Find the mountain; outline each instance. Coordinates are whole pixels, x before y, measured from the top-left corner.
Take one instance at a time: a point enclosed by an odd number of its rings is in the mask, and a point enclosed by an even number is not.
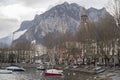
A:
[[[10,45],[12,41],[12,37],[11,36],[7,36],[0,39],[0,44],[3,43]]]
[[[64,33],[68,31],[73,33],[76,32],[80,24],[81,18],[80,20],[80,15],[81,17],[83,7],[78,5],[79,4],[74,3],[70,4],[66,2],[63,2],[65,3],[56,6],[52,8],[44,13],[40,15],[36,15],[33,20],[29,21],[25,21],[21,23],[21,27],[16,31],[14,32],[17,33],[20,31],[25,31],[25,33],[23,33],[20,37],[15,40],[15,42],[22,41],[26,40],[31,41],[35,40],[37,43],[41,43],[42,38],[48,33],[51,32],[60,32]],[[89,20],[94,21],[99,21],[97,20],[101,17],[105,17],[104,16],[109,13],[105,10],[105,8],[100,9],[91,8],[87,9],[87,13]]]

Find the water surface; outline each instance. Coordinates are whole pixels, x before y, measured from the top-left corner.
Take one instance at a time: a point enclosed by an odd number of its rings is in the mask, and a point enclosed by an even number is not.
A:
[[[88,78],[92,78],[91,79],[95,77],[97,75],[92,75],[84,73],[74,72],[72,72],[68,71],[64,72],[64,76],[58,77],[48,77],[44,76],[43,72],[44,74],[44,72],[36,70],[36,68],[26,68],[26,71],[24,72],[14,72],[11,74],[0,74],[0,80],[87,80]],[[113,76],[113,80],[120,80],[120,77],[115,78],[117,77],[114,78]]]

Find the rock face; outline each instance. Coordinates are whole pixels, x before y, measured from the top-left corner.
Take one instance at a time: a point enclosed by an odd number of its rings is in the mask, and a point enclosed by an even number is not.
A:
[[[34,19],[31,21],[26,21],[22,22],[21,27],[15,32],[24,31],[22,30],[27,30],[26,32],[17,39],[14,41],[18,41],[25,40],[31,41],[35,40],[38,43],[40,43],[42,38],[48,33],[51,32],[60,32],[64,33],[68,31],[75,33],[78,28],[80,24],[81,19],[80,18],[82,12],[82,8],[84,8],[80,6],[75,3],[70,4],[66,2],[65,3],[58,5],[52,8],[44,13],[40,15],[36,15]],[[106,8],[98,9],[100,10],[93,8],[89,8],[88,10],[87,8],[87,13],[89,20],[94,21],[99,21],[97,20],[101,17],[105,17],[104,16],[109,13],[104,9]]]

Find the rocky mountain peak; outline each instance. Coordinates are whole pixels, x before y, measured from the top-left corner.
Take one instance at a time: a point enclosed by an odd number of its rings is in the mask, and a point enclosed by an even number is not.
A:
[[[28,41],[36,40],[36,42],[41,42],[41,40],[45,35],[49,33],[60,32],[65,33],[66,31],[73,32],[73,33],[76,32],[80,24],[80,19],[82,12],[83,7],[79,6],[78,4],[74,3],[69,4],[68,2],[65,2],[62,4],[57,5],[44,13],[40,15],[36,15],[34,19],[31,21],[24,21],[21,25],[20,29],[18,31],[25,29],[27,29],[27,31],[20,37],[15,41],[26,40],[30,40]],[[96,9],[92,7],[88,9],[87,8],[87,13],[89,20],[93,21],[97,21],[98,19],[106,14],[108,14],[104,8],[100,9]]]

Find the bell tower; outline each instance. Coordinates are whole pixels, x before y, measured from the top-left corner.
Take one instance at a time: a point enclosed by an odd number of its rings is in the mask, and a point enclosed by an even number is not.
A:
[[[89,35],[88,28],[88,17],[86,11],[86,10],[87,9],[83,8],[81,18],[80,27],[79,25],[79,29],[80,35],[79,33],[81,40],[82,42],[83,40],[83,42],[88,40]]]
[[[88,19],[87,12],[86,14],[86,10],[87,9],[83,8],[81,18],[81,22],[82,24],[86,24]]]

